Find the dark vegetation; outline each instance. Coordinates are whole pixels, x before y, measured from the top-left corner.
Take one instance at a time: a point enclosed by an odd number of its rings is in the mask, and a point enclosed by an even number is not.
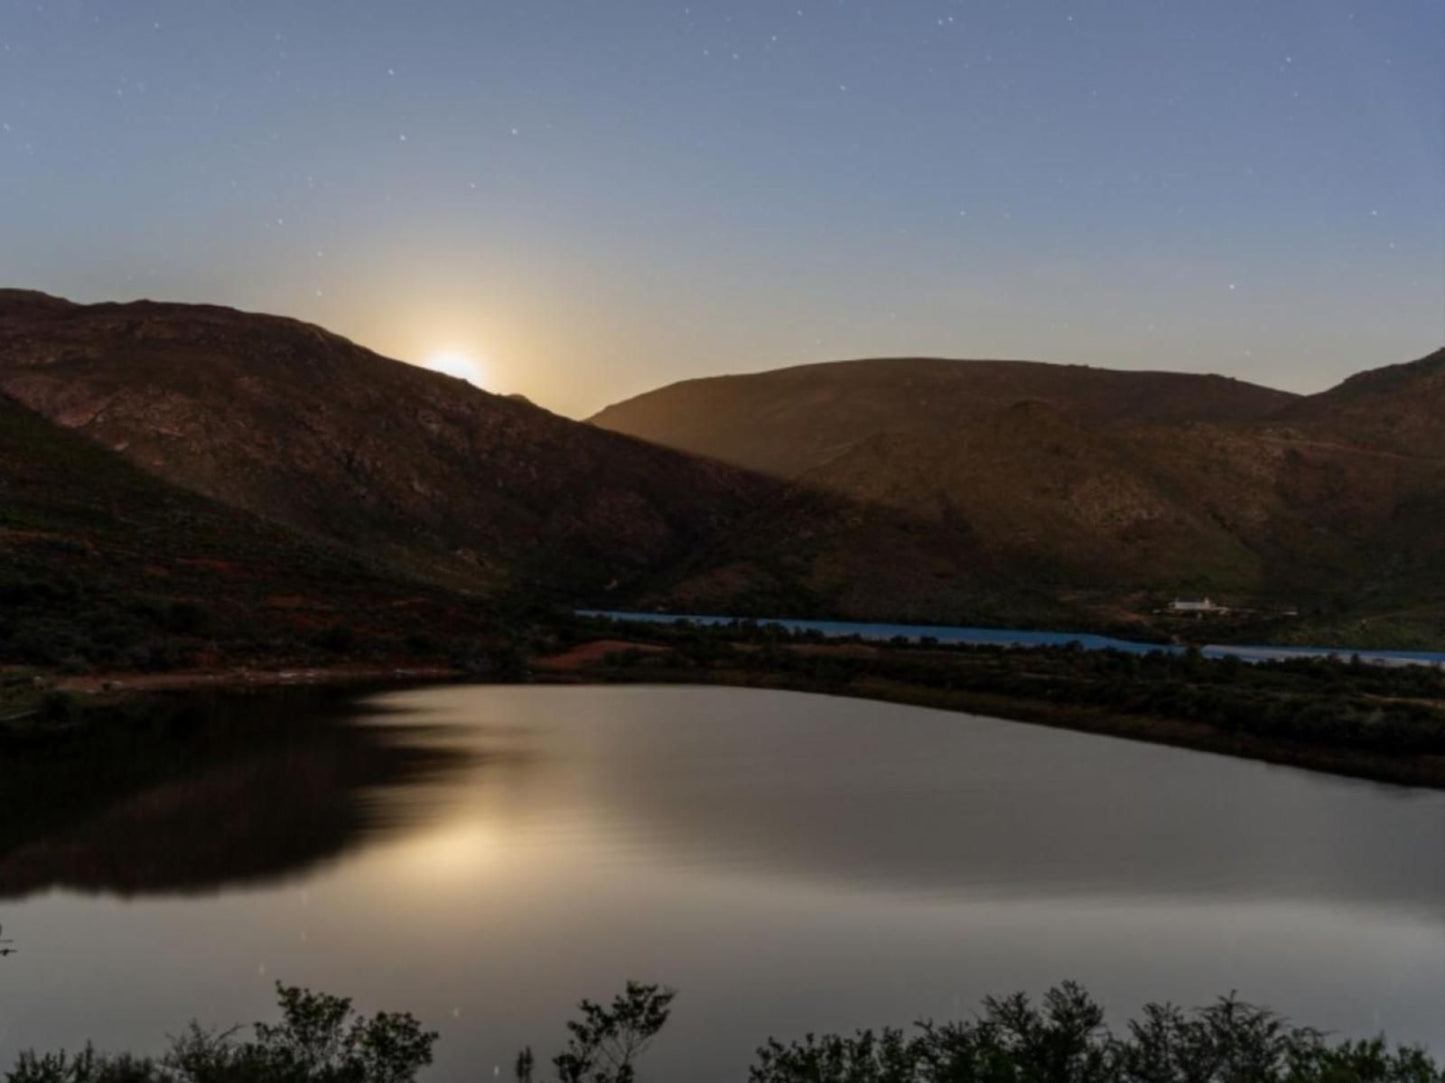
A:
[[[1151,1004],[1117,1036],[1104,1025],[1103,1010],[1078,986],[1065,982],[1036,1005],[1023,995],[986,999],[981,1014],[970,1020],[854,1034],[814,1036],[786,1044],[771,1038],[758,1052],[749,1072],[750,1083],[1440,1083],[1445,1073],[1419,1048],[1389,1046],[1384,1039],[1336,1041],[1230,996],[1191,1012],[1169,1004]],[[192,1023],[160,1058],[96,1053],[23,1053],[4,1078],[8,1083],[410,1083],[431,1062],[438,1036],[406,1012],[359,1016],[349,1000],[279,985],[280,1023],[256,1023],[248,1040],[239,1028],[217,1032]],[[580,1018],[568,1023],[567,1046],[552,1059],[552,1073],[541,1075],[529,1048],[518,1055],[513,1076],[517,1083],[635,1083],[641,1077],[636,1063],[669,1018],[672,991],[631,982],[608,1006],[582,1001]]]
[[[669,648],[664,652],[618,651],[606,658],[605,675],[618,680],[671,679],[765,684],[971,710],[1085,729],[1094,729],[1406,781],[1445,784],[1445,669],[1423,666],[1387,667],[1323,658],[1246,663],[1234,658],[1208,659],[1195,650],[1141,654],[1062,647],[1016,648],[895,641],[884,644],[825,639],[817,633],[792,633],[781,626],[744,621],[729,626],[622,624],[602,620],[581,623],[580,632],[629,637]]]
[[[28,666],[77,673],[92,670],[160,671],[241,663],[283,665],[414,659],[485,666],[507,640],[508,600],[487,602],[415,583],[350,551],[167,484],[0,395],[0,667]],[[0,700],[0,719],[10,713]]]
[[[983,1012],[976,1019],[944,1024],[922,1023],[911,1033],[895,1029],[813,1037],[785,1045],[773,1040],[761,1049],[749,1076],[751,1083],[1056,1083],[1359,1083],[1392,1081],[1430,1083],[1442,1079],[1441,1070],[1422,1049],[1389,1048],[1383,1040],[1332,1042],[1318,1031],[1291,1026],[1272,1013],[1229,996],[1190,1013],[1170,1004],[1146,1004],[1141,1018],[1129,1022],[1125,1036],[1115,1036],[1104,1025],[1103,1010],[1077,985],[1067,983],[1046,993],[1040,1006],[1021,995],[985,999]]]

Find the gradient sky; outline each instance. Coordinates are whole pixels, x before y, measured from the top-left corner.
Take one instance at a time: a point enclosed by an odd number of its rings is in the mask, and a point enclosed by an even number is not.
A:
[[[391,356],[421,362],[447,351],[485,360],[485,383],[575,416],[673,379],[852,356],[903,354],[1022,358],[1225,373],[1298,390],[1318,390],[1361,368],[1413,359],[1445,341],[1445,0],[1115,0],[1068,3],[937,0],[659,3],[591,0],[344,0],[0,0],[0,281],[86,300],[150,298],[217,302],[311,319]]]

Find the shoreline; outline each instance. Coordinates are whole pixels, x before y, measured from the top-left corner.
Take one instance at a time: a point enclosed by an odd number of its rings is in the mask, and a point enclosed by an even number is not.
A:
[[[1283,740],[1225,730],[1207,723],[1162,716],[1123,713],[1089,705],[1055,702],[974,690],[942,688],[868,675],[842,684],[779,673],[761,673],[738,668],[698,670],[651,666],[628,670],[606,665],[607,654],[630,648],[660,654],[662,649],[652,644],[607,639],[580,644],[561,654],[533,660],[531,683],[582,685],[652,684],[769,689],[895,703],[1164,745],[1407,787],[1445,790],[1445,755],[1392,756],[1344,747]],[[210,669],[147,674],[123,673],[35,678],[37,694],[59,693],[77,698],[82,712],[151,695],[185,691],[262,692],[290,687],[336,687],[397,682],[494,684],[449,666],[339,665],[306,667]],[[27,725],[40,710],[0,716],[0,735],[21,736],[24,730],[43,734],[46,728]]]
[[[607,621],[621,627],[631,624],[668,626],[682,623],[704,628],[726,628],[746,621],[762,627],[775,625],[795,633],[815,632],[828,640],[846,641],[855,638],[867,643],[885,643],[898,636],[907,639],[912,646],[921,647],[929,640],[944,646],[1058,647],[1076,643],[1085,650],[1115,650],[1144,654],[1155,652],[1179,654],[1192,647],[1211,659],[1233,656],[1247,662],[1311,658],[1347,660],[1357,656],[1367,664],[1387,666],[1417,665],[1445,669],[1445,650],[1427,649],[1333,646],[1305,643],[1258,643],[1216,638],[1224,630],[1213,626],[1207,635],[1185,639],[1178,634],[1156,639],[1129,638],[1116,631],[1063,631],[1045,628],[923,624],[904,621],[861,621],[837,619],[740,617],[711,614],[677,614],[640,611],[580,609],[575,614],[586,619]]]
[[[0,686],[0,748],[26,746],[75,737],[119,709],[160,702],[162,697],[182,693],[262,694],[289,689],[343,689],[353,686],[443,682],[463,679],[467,674],[449,666],[350,665],[327,666],[241,667],[184,670],[152,673],[119,672],[73,675],[28,671],[11,673],[8,687]]]
[[[1088,707],[954,690],[942,690],[876,678],[844,691],[818,682],[738,674],[738,680],[657,680],[659,684],[695,684],[734,687],[755,687],[878,701],[982,716],[999,720],[1143,742],[1309,770],[1325,774],[1421,789],[1445,789],[1445,756],[1392,757],[1323,745],[1277,741],[1250,735],[1232,734],[1206,724],[1155,716],[1129,715]]]
[[[699,670],[657,667],[625,669],[601,665],[591,657],[579,657],[580,649],[539,661],[538,675],[547,683],[683,685],[772,689],[893,703],[977,715],[1007,721],[1139,741],[1305,769],[1327,774],[1416,788],[1445,789],[1445,755],[1392,756],[1342,746],[1284,740],[1226,730],[1207,723],[1156,715],[1132,714],[1084,704],[1063,703],[973,690],[940,688],[875,676],[856,678],[845,685],[779,673],[760,673],[739,668]],[[652,644],[606,641],[612,650],[626,647],[656,649]]]
[[[242,667],[227,669],[184,670],[149,674],[118,673],[61,677],[47,687],[62,692],[84,695],[115,693],[207,689],[234,691],[250,688],[268,688],[305,685],[342,685],[381,680],[443,680],[464,675],[461,671],[445,666],[412,666],[339,665],[292,667],[273,669]]]

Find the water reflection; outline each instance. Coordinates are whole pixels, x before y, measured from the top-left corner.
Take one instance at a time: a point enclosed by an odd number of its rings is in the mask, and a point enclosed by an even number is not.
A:
[[[0,768],[0,889],[10,900],[0,917],[26,950],[0,967],[0,1068],[19,1044],[156,1047],[191,1015],[220,1026],[265,1015],[274,977],[356,996],[364,1008],[407,1008],[443,1034],[435,1080],[472,1079],[506,1067],[520,1044],[552,1049],[577,997],[608,997],[630,976],[680,987],[678,1011],[648,1064],[657,1079],[742,1079],[753,1047],[767,1037],[966,1013],[984,995],[1080,979],[1121,1015],[1154,998],[1197,1004],[1231,989],[1328,1030],[1445,1045],[1445,796],[1180,750],[897,706],[786,693],[700,688],[481,687],[389,691],[330,715],[293,702],[201,727],[170,754],[171,741],[32,773]]]
[[[119,893],[202,892],[292,875],[365,844],[404,837],[407,867],[458,880],[509,833],[536,830],[560,837],[579,833],[675,866],[809,880],[843,889],[877,889],[909,895],[1065,895],[1363,899],[1445,913],[1445,796],[1131,742],[921,709],[888,708],[864,701],[727,689],[495,688],[452,686],[387,693],[351,703],[315,693],[257,700],[192,703],[182,721],[132,741],[19,759],[0,766],[0,899],[58,887]]]
[[[325,692],[294,692],[255,699],[192,697],[168,705],[137,731],[11,756],[0,768],[0,898],[16,898],[53,888],[121,894],[202,893],[298,875],[365,842],[405,831],[431,816],[430,788],[466,772],[484,771],[488,766],[476,751],[447,741],[435,728],[404,724],[402,709],[346,707]]]
[[[713,689],[657,689],[644,699],[593,702],[589,711],[598,729],[585,803],[678,862],[810,879],[842,889],[868,888],[910,895],[1147,897],[1363,900],[1445,916],[1445,793],[1339,778],[1197,752],[931,710],[882,708],[864,701]]]

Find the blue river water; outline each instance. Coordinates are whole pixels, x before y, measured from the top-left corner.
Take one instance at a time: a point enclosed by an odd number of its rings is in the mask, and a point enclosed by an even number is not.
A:
[[[830,638],[858,637],[873,640],[888,640],[899,637],[915,642],[928,637],[940,643],[1030,647],[1078,645],[1087,650],[1115,650],[1139,654],[1157,652],[1182,653],[1183,646],[1134,641],[1088,633],[798,619],[778,619],[758,622],[779,625],[793,632],[813,631]],[[1345,648],[1214,644],[1201,648],[1204,656],[1218,658],[1233,656],[1252,662],[1308,657],[1349,659],[1357,654],[1363,662],[1372,664],[1445,666],[1445,652],[1386,650],[1353,650]],[[704,625],[727,625],[738,619],[727,616],[596,610],[579,610],[577,615],[621,621],[660,623],[683,621]]]

